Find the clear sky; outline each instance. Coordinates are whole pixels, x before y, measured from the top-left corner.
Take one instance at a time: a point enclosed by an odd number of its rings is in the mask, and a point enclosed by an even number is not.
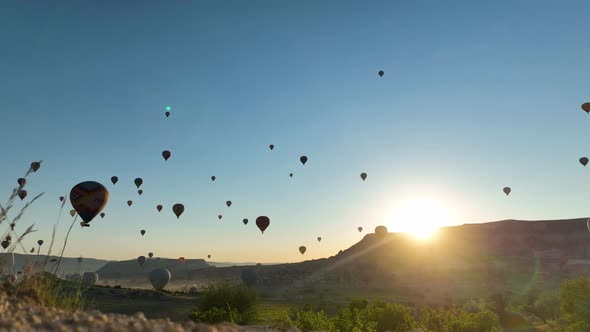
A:
[[[579,106],[590,99],[589,1],[58,1],[5,1],[0,1],[0,137],[2,144],[0,195],[5,199],[33,160],[44,160],[41,170],[29,178],[29,194],[46,193],[29,211],[17,230],[34,223],[39,231],[28,240],[32,245],[39,237],[48,240],[59,211],[59,199],[80,181],[94,180],[105,184],[112,194],[103,219],[95,219],[89,228],[74,227],[66,255],[125,260],[152,251],[158,256],[200,258],[210,254],[215,261],[277,262],[326,257],[353,244],[379,224],[400,231],[408,221],[399,219],[398,206],[427,197],[452,213],[447,225],[507,219],[549,219],[587,216],[590,170],[578,164],[579,157],[590,154],[590,119]],[[258,215],[269,215],[272,224],[262,236],[253,223]],[[59,226],[60,242],[71,220],[67,204]],[[171,211],[171,204],[182,202],[187,209],[178,221]],[[142,176],[144,194],[139,196],[132,181]],[[160,153],[167,148],[173,155],[166,163]],[[310,157],[305,167],[298,161],[301,154]],[[309,248],[303,257],[296,249],[302,244]],[[513,187],[509,198],[501,192],[504,186]],[[173,107],[170,119],[163,116],[167,105]],[[121,178],[115,187],[109,181],[113,174]],[[361,172],[369,173],[365,183],[358,177]],[[156,204],[164,205],[163,213],[156,213]]]

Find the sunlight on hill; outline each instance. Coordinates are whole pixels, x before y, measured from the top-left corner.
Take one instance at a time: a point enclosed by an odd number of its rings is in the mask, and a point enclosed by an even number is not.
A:
[[[437,201],[426,197],[414,197],[404,201],[395,207],[391,225],[390,228],[398,232],[410,234],[418,239],[425,240],[429,239],[437,232],[440,227],[452,224],[455,219],[450,209],[444,206]]]

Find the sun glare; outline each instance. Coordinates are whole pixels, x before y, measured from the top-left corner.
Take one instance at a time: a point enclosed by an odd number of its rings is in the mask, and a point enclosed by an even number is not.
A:
[[[431,238],[441,226],[451,225],[454,221],[449,210],[434,200],[426,198],[413,198],[403,202],[395,208],[393,221],[390,228],[395,231],[409,234],[419,239],[423,240]]]

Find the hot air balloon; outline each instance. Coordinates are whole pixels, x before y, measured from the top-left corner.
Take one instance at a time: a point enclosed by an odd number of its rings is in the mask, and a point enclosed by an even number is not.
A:
[[[18,190],[17,194],[20,199],[23,200],[27,195],[27,191],[25,190]]]
[[[104,213],[100,213],[101,218],[104,218],[106,214]]]
[[[308,157],[306,156],[301,156],[300,159],[300,161],[304,166],[308,160]]]
[[[168,111],[166,112],[165,113],[166,117],[169,117],[170,116],[170,112]]]
[[[256,220],[256,224],[259,229],[261,230],[262,234],[263,234],[270,224],[270,219],[266,216],[259,216]]]
[[[210,253],[208,256],[208,259],[212,258],[211,257]]]
[[[218,219],[221,220],[222,219],[222,215],[218,215]]]
[[[139,189],[138,192],[139,195],[142,195],[143,194],[143,190]]]
[[[143,237],[145,234],[145,230],[141,230],[140,232]]]
[[[38,240],[37,242],[39,246],[43,245],[44,241],[42,240]]]
[[[172,209],[174,213],[177,217],[177,220],[184,211],[184,205],[179,203],[178,203],[174,205]]]
[[[152,258],[154,254],[151,252],[149,252],[148,255],[150,259]]]
[[[226,204],[228,208],[231,207],[232,203],[231,201],[226,201]]]
[[[586,102],[581,105],[582,110],[586,112],[586,113],[590,113],[590,102]]]
[[[75,216],[76,212],[75,210],[70,210],[70,214],[73,218]]]
[[[244,226],[245,225],[249,224],[248,223],[248,219],[244,218],[246,219],[243,219]]]
[[[77,262],[81,264],[83,262],[83,258],[82,257],[78,257]]]
[[[357,228],[359,232],[362,232],[363,228],[364,227],[359,227]]]
[[[32,168],[33,172],[35,172],[40,169],[41,163],[39,162],[34,162],[32,163],[31,164],[31,170]]]
[[[113,176],[112,175],[111,180],[114,186],[118,181],[118,177],[117,176]]]
[[[143,182],[144,181],[140,178],[136,178],[134,181],[134,182],[138,189],[142,184]]]
[[[139,256],[137,259],[137,261],[142,268],[143,266],[146,261],[146,257],[144,256]]]
[[[587,157],[583,157],[579,159],[579,162],[584,166],[586,166],[588,164],[589,160]]]
[[[3,249],[6,249],[10,244],[10,242],[6,240],[5,240],[1,242],[1,247],[2,245]]]
[[[17,182],[21,187],[25,186],[26,182],[26,179],[22,178],[19,178],[17,181]]]
[[[384,73],[384,71],[379,71],[378,73],[380,77],[383,77]]]
[[[360,174],[361,179],[364,181],[366,180],[367,176],[367,174],[363,172],[363,173]]]
[[[62,203],[63,202],[65,198],[64,196],[60,196],[59,199]]]
[[[157,290],[162,290],[167,284],[171,278],[171,274],[169,270],[163,268],[159,268],[151,271],[149,275],[149,279],[152,284],[153,288]]]
[[[269,145],[270,150],[273,150],[274,149],[274,145],[272,144]]]
[[[299,252],[303,255],[306,251],[306,247],[304,246],[300,246],[299,248]]]
[[[129,207],[134,203],[130,200],[128,200],[127,203],[127,204]]]
[[[289,173],[289,175],[292,179],[293,176],[293,173]]]
[[[317,238],[318,242],[321,242],[322,238],[320,237]]]
[[[182,264],[186,263],[185,262],[185,258],[183,257],[179,257],[179,262]]]
[[[109,198],[109,192],[102,184],[91,181],[87,181],[78,184],[71,189],[70,196],[70,200],[73,207],[85,223],[88,223],[103,210],[107,203]]]
[[[511,193],[511,188],[509,187],[505,187],[504,186],[503,191],[507,196]]]
[[[82,282],[87,285],[94,285],[98,282],[99,278],[98,274],[95,272],[84,272],[82,276]]]
[[[157,205],[157,208],[158,212],[162,212],[161,211],[163,207],[162,205]]]
[[[170,157],[171,155],[171,152],[167,150],[164,150],[162,153],[162,155],[166,162]]]
[[[377,226],[375,229],[375,234],[380,235],[384,235],[388,233],[387,227],[383,226]]]

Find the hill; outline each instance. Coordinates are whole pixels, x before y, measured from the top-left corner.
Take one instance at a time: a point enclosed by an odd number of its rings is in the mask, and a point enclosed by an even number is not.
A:
[[[171,272],[174,278],[181,278],[192,270],[201,269],[211,267],[202,259],[186,259],[184,263],[180,263],[177,259],[171,259],[160,258],[156,259],[147,259],[142,268],[135,259],[122,261],[114,261],[108,263],[98,270],[96,271],[101,279],[127,279],[136,278],[145,279],[147,274],[155,268],[166,268]]]
[[[23,271],[26,266],[36,266],[36,270],[38,271],[39,267],[42,266],[46,259],[44,255],[28,254],[22,254],[14,253],[14,265],[13,267],[12,254],[4,253],[0,253],[0,267],[3,271],[13,273],[12,270]],[[96,271],[106,265],[110,261],[90,258],[83,258],[82,262],[78,264],[78,258],[62,257],[59,267],[58,275],[63,276],[69,274],[76,273],[91,272]],[[46,271],[52,272],[55,266],[56,262],[51,262],[52,259],[58,260],[59,256],[50,256],[47,260]]]

